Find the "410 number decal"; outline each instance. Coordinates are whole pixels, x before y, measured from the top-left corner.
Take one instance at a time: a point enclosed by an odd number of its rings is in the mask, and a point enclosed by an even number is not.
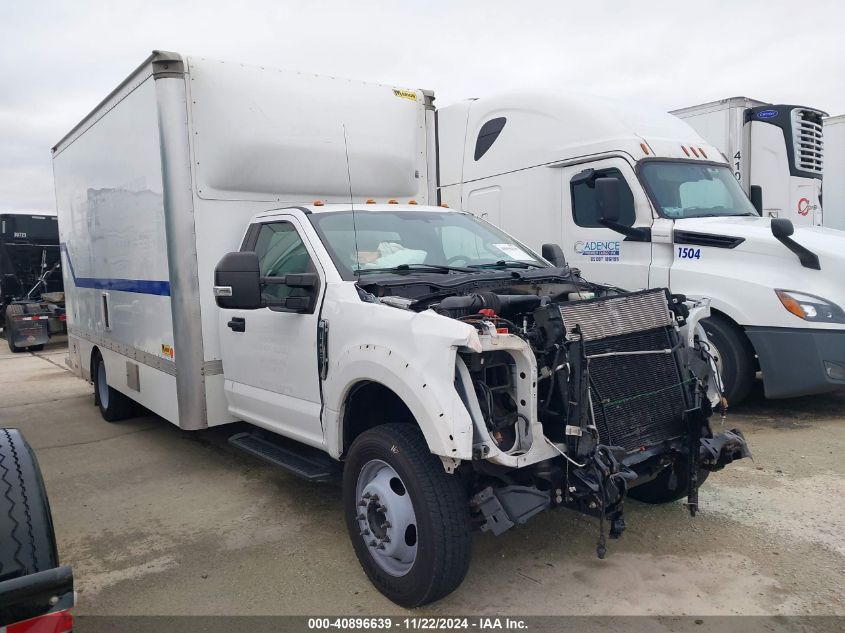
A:
[[[701,248],[682,247],[678,247],[678,259],[701,259]]]

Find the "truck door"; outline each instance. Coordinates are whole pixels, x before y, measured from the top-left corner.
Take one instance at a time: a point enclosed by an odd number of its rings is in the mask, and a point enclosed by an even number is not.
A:
[[[630,165],[619,157],[562,168],[563,249],[571,266],[581,269],[585,278],[591,281],[611,284],[632,291],[649,287],[649,271],[652,257],[651,242],[627,239],[619,233],[601,225],[594,181],[600,177],[614,177],[621,181],[619,222],[624,225],[650,227],[652,223],[651,207]]]
[[[271,278],[296,273],[317,273],[320,280],[316,298],[307,312],[298,312],[278,307],[249,310],[221,309],[220,332],[226,395],[230,412],[233,416],[312,445],[322,446],[323,438],[320,419],[321,401],[317,353],[317,336],[319,312],[324,285],[324,273],[296,218],[282,215],[252,228],[241,250],[254,250],[259,257],[261,277]],[[306,293],[305,289],[291,287],[284,284],[265,284],[261,296],[269,300],[277,300]]]

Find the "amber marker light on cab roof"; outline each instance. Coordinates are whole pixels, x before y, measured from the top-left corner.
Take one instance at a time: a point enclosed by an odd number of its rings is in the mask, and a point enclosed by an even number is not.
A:
[[[366,204],[375,204],[375,200],[371,198],[369,198],[366,200]]]
[[[701,155],[706,159],[708,158],[706,154],[703,149],[699,147],[698,149]]]
[[[687,157],[688,156],[690,155],[690,154],[688,150],[685,146],[681,145],[682,149]]]
[[[646,143],[641,143],[640,146],[643,152],[647,155],[649,154],[648,145],[647,147]]]
[[[398,204],[397,200],[395,199],[389,199],[387,203],[390,204]]]
[[[418,204],[416,200],[412,199],[408,201],[409,206],[410,205],[416,205]]]
[[[324,202],[320,200],[315,200],[313,203],[314,206],[324,206]]]
[[[449,205],[445,203],[441,203],[439,206],[443,208],[449,208]]]

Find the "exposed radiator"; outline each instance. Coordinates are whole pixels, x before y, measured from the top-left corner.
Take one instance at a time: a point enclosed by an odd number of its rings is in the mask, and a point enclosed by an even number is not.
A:
[[[568,332],[578,323],[584,336],[585,352],[589,359],[590,386],[596,423],[601,443],[622,447],[631,452],[684,434],[684,412],[686,408],[689,378],[683,375],[674,352],[664,353],[679,344],[666,292],[658,289],[620,296],[568,303],[559,306]],[[655,353],[600,356],[615,352],[651,352]]]

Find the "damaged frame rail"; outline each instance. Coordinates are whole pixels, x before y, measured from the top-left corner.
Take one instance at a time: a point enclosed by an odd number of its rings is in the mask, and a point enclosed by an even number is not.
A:
[[[469,304],[495,307],[461,317],[478,328],[482,353],[461,349],[456,360],[456,387],[473,420],[473,492],[469,506],[481,529],[497,535],[551,507],[566,507],[599,518],[598,558],[606,555],[605,524],[610,523],[609,538],[618,538],[625,529],[624,501],[627,496],[651,503],[662,503],[684,498],[693,517],[699,506],[698,489],[710,473],[751,454],[742,433],[735,429],[715,435],[708,422],[715,410],[725,411],[720,379],[699,321],[709,315],[709,305],[658,289],[555,304],[546,298],[525,296],[471,297],[435,308],[452,314]]]

